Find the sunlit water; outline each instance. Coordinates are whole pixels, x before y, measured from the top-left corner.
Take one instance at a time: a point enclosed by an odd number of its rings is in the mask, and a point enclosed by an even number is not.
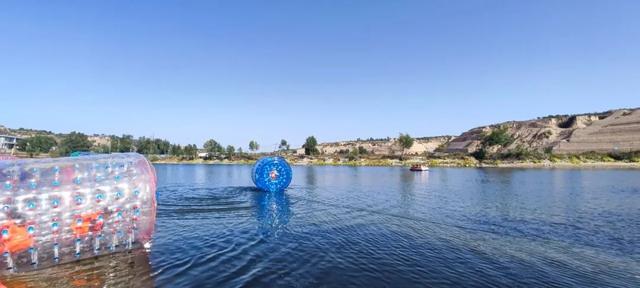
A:
[[[38,287],[104,286],[217,287],[225,286],[336,287],[513,286],[640,287],[640,171],[621,170],[433,169],[429,172],[411,172],[404,168],[360,167],[294,167],[294,181],[285,194],[267,194],[254,189],[250,179],[251,166],[185,165],[157,165],[159,206],[152,250],[99,258],[32,274],[13,276],[3,282]]]

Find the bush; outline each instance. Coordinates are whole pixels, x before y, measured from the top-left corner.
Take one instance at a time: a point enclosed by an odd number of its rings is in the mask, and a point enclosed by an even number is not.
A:
[[[348,156],[348,160],[350,161],[354,161],[359,159],[359,154],[357,149],[355,149],[349,153]]]
[[[569,160],[571,164],[578,165],[582,163],[582,162],[578,156],[573,155],[569,157]]]
[[[484,147],[481,148],[471,154],[476,160],[481,161],[485,160],[487,156],[487,153]]]
[[[507,130],[507,127],[503,126],[502,127],[495,129],[490,133],[483,138],[482,144],[488,146],[492,146],[497,145],[505,147],[511,144],[514,140]]]
[[[601,161],[602,160],[604,162],[615,162],[615,159],[607,155],[607,156],[602,157]]]
[[[476,159],[469,157],[465,157],[465,159],[463,159],[462,164],[463,167],[472,167],[477,165],[477,163]]]
[[[560,156],[555,154],[552,154],[549,158],[550,161],[554,163],[557,163],[562,161],[563,159],[564,158]]]
[[[542,160],[547,159],[547,155],[544,154],[539,151],[535,150],[530,150],[520,145],[519,144],[516,148],[506,152],[500,155],[502,159],[512,159],[521,160],[538,161]]]
[[[42,136],[39,135],[27,138],[18,140],[17,147],[19,151],[27,152],[31,155],[37,155],[40,153],[49,153],[57,144],[56,139],[50,136]]]

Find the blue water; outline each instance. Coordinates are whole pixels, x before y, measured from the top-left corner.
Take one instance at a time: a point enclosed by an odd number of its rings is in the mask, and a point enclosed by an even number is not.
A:
[[[411,172],[404,168],[358,167],[294,167],[294,181],[285,194],[273,195],[252,189],[249,166],[158,165],[159,203],[157,231],[151,256],[152,277],[156,285],[166,287],[239,286],[334,286],[400,287],[449,286],[592,286],[640,287],[640,171],[621,170],[434,169],[426,173]]]
[[[419,173],[393,167],[294,167],[292,184],[285,194],[268,194],[254,189],[251,180],[251,166],[225,165],[157,165],[159,205],[154,243],[150,253],[114,256],[48,273],[50,286],[61,287],[82,283],[113,287],[143,286],[176,287],[358,287],[488,287],[541,286],[552,287],[640,287],[640,170],[496,169],[435,168],[428,172]],[[41,275],[35,283],[45,283]]]

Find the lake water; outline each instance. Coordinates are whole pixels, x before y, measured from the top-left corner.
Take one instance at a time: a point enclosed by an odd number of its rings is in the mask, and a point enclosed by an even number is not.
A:
[[[52,283],[56,287],[86,284],[117,286],[206,287],[238,286],[325,287],[363,286],[370,287],[479,286],[640,287],[640,170],[492,169],[436,168],[428,172],[410,172],[407,168],[385,167],[294,167],[294,181],[285,194],[270,194],[257,191],[251,182],[251,166],[233,165],[157,165],[159,207],[153,245],[150,255],[143,252],[108,257],[60,268],[39,277],[9,279],[13,283]]]

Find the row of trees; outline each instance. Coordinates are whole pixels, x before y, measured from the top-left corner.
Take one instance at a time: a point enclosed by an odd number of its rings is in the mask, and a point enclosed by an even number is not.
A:
[[[218,156],[225,155],[229,157],[232,157],[236,155],[241,155],[245,154],[241,146],[237,148],[232,145],[227,145],[226,147],[217,141],[213,139],[209,139],[203,144],[203,148],[206,153],[210,156]],[[257,152],[260,148],[260,144],[255,140],[251,140],[248,145],[249,151],[253,152]],[[290,146],[286,140],[282,139],[278,146],[278,151],[285,151],[290,150]]]
[[[174,144],[164,139],[157,139],[145,137],[140,137],[136,139],[131,135],[124,135],[120,136],[110,136],[110,143],[91,147],[90,150],[99,153],[106,153],[117,152],[121,153],[130,152],[135,152],[147,155],[161,155],[176,156],[194,160],[198,154],[198,147],[194,144],[190,144],[183,146],[178,144]],[[78,152],[82,150],[74,150]]]
[[[22,139],[17,144],[19,150],[32,154],[47,153],[55,152],[59,155],[67,155],[75,151],[91,151],[99,153],[123,152],[135,152],[148,155],[166,155],[177,156],[192,159],[198,157],[198,149],[195,144],[191,144],[184,146],[177,144],[173,144],[166,140],[141,137],[136,139],[131,135],[111,136],[108,144],[96,145],[85,134],[77,132],[72,132],[58,142],[53,136],[43,136],[39,135],[28,138]],[[213,139],[209,139],[203,145],[204,151],[213,156],[225,155],[229,157],[244,153],[241,147],[236,148],[232,145],[225,146]],[[307,137],[303,146],[306,155],[316,155],[320,154],[318,147],[318,140],[313,136]],[[414,142],[413,138],[407,134],[401,134],[398,139],[399,144],[403,150],[403,156],[405,150],[411,148]],[[286,151],[290,150],[290,146],[287,140],[282,139],[278,146],[278,151]],[[259,142],[252,140],[248,143],[250,152],[257,152],[260,148]],[[366,150],[361,149],[356,152],[359,154],[365,154]],[[500,137],[496,137],[497,142],[503,141]]]
[[[26,152],[33,156],[42,153],[48,153],[55,152],[60,155],[67,155],[75,151],[90,151],[93,145],[86,135],[76,132],[72,132],[64,138],[59,143],[53,136],[39,135],[19,140],[17,144],[17,149],[20,151]]]
[[[17,149],[32,155],[37,155],[41,153],[49,153],[62,156],[78,151],[90,151],[98,153],[122,152],[135,152],[148,155],[168,155],[185,157],[191,159],[197,158],[198,150],[196,144],[191,144],[184,146],[173,144],[166,140],[141,137],[135,140],[132,135],[111,136],[109,144],[96,145],[91,141],[87,135],[77,132],[72,132],[63,138],[58,142],[53,136],[39,135],[19,140],[17,144]]]

